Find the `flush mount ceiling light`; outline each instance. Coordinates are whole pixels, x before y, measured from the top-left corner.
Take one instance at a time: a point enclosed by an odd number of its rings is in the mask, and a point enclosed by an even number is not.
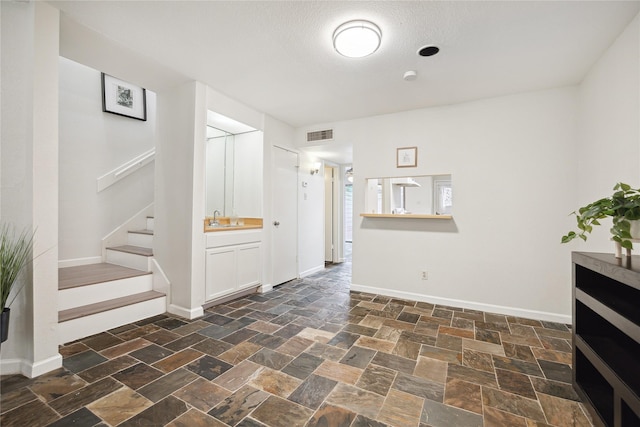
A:
[[[356,58],[364,57],[372,54],[379,48],[381,41],[381,32],[379,27],[370,21],[362,20],[353,20],[340,25],[335,31],[333,35],[333,43],[336,51],[345,57]]]

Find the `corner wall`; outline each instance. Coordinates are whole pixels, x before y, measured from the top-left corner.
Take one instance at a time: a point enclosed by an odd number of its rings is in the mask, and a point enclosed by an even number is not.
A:
[[[145,152],[155,147],[156,121],[156,94],[147,89],[147,122],[102,112],[101,75],[99,71],[60,56],[59,60],[60,76],[60,150],[59,239],[60,243],[59,256],[61,260],[76,262],[88,258],[94,262],[99,262],[102,255],[101,240],[133,215],[154,202],[154,165],[150,164],[119,181],[101,192],[97,192],[96,179]]]
[[[640,188],[640,14],[634,19],[599,60],[594,65],[581,84],[579,94],[580,105],[579,148],[576,154],[578,166],[578,176],[576,189],[577,201],[574,209],[611,194],[613,186],[618,182],[624,182],[636,188]],[[571,244],[572,249],[579,251],[613,252],[613,244],[610,240],[610,220],[595,229],[586,242],[579,241]]]
[[[568,321],[571,309],[569,248],[560,244],[560,237],[572,224],[567,214],[574,209],[576,133],[577,87],[571,87],[513,95],[445,107],[425,109],[330,124],[336,135],[352,141],[354,149],[354,172],[353,289],[476,309],[558,321]],[[365,179],[374,177],[437,174],[452,174],[454,193],[453,220],[364,219],[358,215],[364,210]],[[396,147],[418,146],[418,167],[396,169]],[[420,280],[421,270],[428,270],[428,281]]]

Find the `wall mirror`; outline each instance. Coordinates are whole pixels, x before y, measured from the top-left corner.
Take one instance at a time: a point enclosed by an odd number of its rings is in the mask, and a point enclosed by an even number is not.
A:
[[[243,217],[262,218],[263,182],[263,132],[244,124],[212,111],[208,111],[207,118],[206,161],[206,216],[213,216],[214,211],[219,211],[221,216],[229,216],[233,214]]]
[[[365,210],[364,215],[409,215],[432,216],[452,216],[453,202],[453,192],[451,175],[424,175],[420,176],[373,178],[367,179]]]

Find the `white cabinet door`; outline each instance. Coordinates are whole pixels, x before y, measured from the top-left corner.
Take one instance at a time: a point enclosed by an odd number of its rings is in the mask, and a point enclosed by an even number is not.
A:
[[[261,282],[260,278],[261,274],[260,249],[260,243],[255,243],[238,246],[237,249],[237,279],[238,289],[242,289],[254,286],[258,286]]]
[[[221,247],[223,248],[206,249],[206,301],[232,293],[237,287],[236,267],[237,261],[237,255],[235,247]]]

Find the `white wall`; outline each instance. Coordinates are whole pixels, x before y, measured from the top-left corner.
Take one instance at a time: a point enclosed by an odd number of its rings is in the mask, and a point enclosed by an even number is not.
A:
[[[0,349],[0,370],[2,374],[21,373],[27,376],[35,376],[61,366],[62,360],[57,347],[57,285],[58,234],[57,229],[58,169],[58,74],[57,70],[58,52],[58,11],[46,3],[0,2],[2,67],[0,118],[2,123],[0,145],[2,153],[0,170],[2,174],[0,197],[2,201],[0,215],[3,221],[36,231],[33,252],[36,258],[31,268],[26,270],[23,277],[25,287],[11,307],[9,337]]]
[[[263,209],[263,158],[262,153],[264,136],[262,131],[255,131],[234,136],[233,197],[233,205],[235,213],[241,217],[261,217]]]
[[[324,233],[325,213],[325,189],[324,166],[320,167],[318,174],[310,175],[311,167],[320,159],[303,152],[299,155],[298,188],[298,216],[299,220],[298,251],[298,266],[300,276],[305,276],[324,269],[325,251],[324,243],[325,239]]]
[[[99,71],[60,56],[59,62],[60,76],[60,128],[59,161],[60,167],[59,218],[60,260],[69,260],[101,256],[101,239],[154,200],[154,163],[150,164],[117,182],[110,187],[98,193],[96,189],[96,179],[155,146],[156,114],[156,93],[147,90],[147,121],[136,120],[108,113],[102,112],[101,75]]]
[[[576,208],[611,194],[613,186],[618,182],[625,182],[636,188],[640,187],[640,15],[638,15],[592,68],[580,86],[580,104],[579,149],[576,155],[578,167],[578,178],[576,192],[578,196]],[[595,229],[586,242],[571,243],[572,249],[580,251],[612,252],[613,248],[609,231],[611,221],[607,220],[602,226]]]
[[[448,304],[566,321],[570,312],[570,281],[569,248],[559,244],[561,236],[572,223],[566,214],[574,209],[576,133],[577,88],[562,88],[485,100],[446,107],[426,109],[329,124],[341,138],[347,138],[354,143],[354,173],[353,288]],[[454,220],[363,219],[357,215],[364,210],[366,177],[447,174],[451,172],[454,191]],[[418,146],[418,167],[397,169],[395,163],[396,147]],[[420,270],[428,270],[428,281],[420,280]]]

